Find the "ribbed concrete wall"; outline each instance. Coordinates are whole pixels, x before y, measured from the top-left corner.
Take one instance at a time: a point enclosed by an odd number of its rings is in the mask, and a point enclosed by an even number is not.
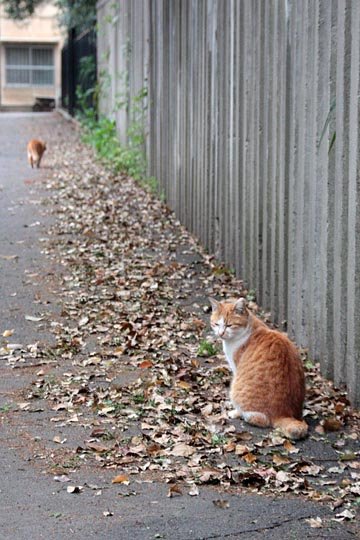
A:
[[[101,103],[102,111],[116,116],[120,138],[126,141],[126,129],[129,119],[125,110],[113,113],[117,94],[127,94],[123,72],[127,72],[129,97],[145,85],[149,90],[147,153],[150,174],[158,178],[169,203],[184,224],[199,237],[205,246],[224,260],[257,292],[258,303],[272,312],[275,322],[287,321],[288,333],[302,346],[309,348],[311,357],[320,360],[324,374],[339,384],[346,381],[353,402],[360,403],[360,331],[360,230],[359,129],[360,3],[356,0],[123,0],[116,6],[111,1],[99,3],[99,61],[112,76],[109,91]],[[331,106],[336,99],[325,134],[321,137]],[[329,152],[329,146],[335,132],[337,139]]]

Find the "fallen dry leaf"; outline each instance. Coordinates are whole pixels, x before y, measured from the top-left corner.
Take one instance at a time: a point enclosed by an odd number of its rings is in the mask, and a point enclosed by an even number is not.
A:
[[[249,464],[256,462],[257,458],[254,454],[250,453],[248,453],[244,455],[243,454],[242,459],[243,459]]]
[[[70,425],[82,438],[85,429],[93,438],[75,450],[79,458],[75,468],[95,464],[139,481],[162,480],[197,494],[199,485],[208,484],[214,489],[232,486],[277,496],[286,493],[330,503],[341,499],[346,508],[357,499],[358,451],[357,446],[360,435],[356,413],[351,410],[345,392],[324,381],[316,365],[308,365],[306,351],[301,352],[306,369],[307,391],[304,415],[310,425],[309,438],[299,444],[287,441],[277,431],[253,429],[241,420],[229,421],[227,414],[227,394],[231,376],[219,346],[209,334],[209,316],[208,295],[223,298],[249,294],[241,281],[226,271],[225,266],[203,250],[197,241],[182,227],[169,209],[130,178],[103,167],[88,148],[83,146],[71,130],[65,140],[56,140],[51,156],[53,168],[46,185],[49,195],[47,208],[55,211],[41,248],[51,261],[64,269],[56,278],[55,290],[62,302],[62,314],[53,321],[50,314],[43,315],[53,335],[54,345],[34,344],[17,348],[1,344],[0,353],[14,370],[31,363],[54,362],[44,368],[22,399],[27,402],[45,399],[54,415],[50,420],[66,429]],[[322,464],[308,455],[321,456],[324,446],[328,446],[322,424],[325,418],[336,418],[344,427],[331,435],[335,461],[320,470]],[[201,340],[217,353],[200,359],[198,352]],[[43,275],[28,271],[27,278],[40,280]],[[47,462],[52,451],[46,448],[41,452]],[[36,410],[37,406],[24,408],[24,415]],[[68,450],[61,446],[56,448],[57,455]],[[253,301],[252,308],[257,311],[260,307]],[[36,446],[47,446],[45,439]]]
[[[75,494],[80,493],[83,489],[83,487],[81,486],[72,486],[68,485],[66,491],[70,494]]]
[[[0,258],[6,260],[14,260],[18,258],[18,255],[0,255]]]
[[[119,483],[127,485],[129,485],[130,481],[128,476],[123,474],[121,474],[116,476],[112,479],[112,483],[115,484]]]
[[[236,441],[250,441],[253,437],[253,436],[250,432],[244,431],[242,432],[237,432],[235,435]]]
[[[43,317],[39,317],[30,315],[25,315],[25,319],[29,321],[36,322],[42,321],[43,319]]]
[[[28,410],[30,407],[30,402],[19,402],[21,403],[17,403],[17,407],[21,410]]]
[[[80,327],[82,327],[86,325],[89,321],[89,317],[85,316],[83,317],[79,320],[79,323],[78,323]]]
[[[141,369],[145,369],[149,368],[153,366],[153,363],[149,360],[145,360],[141,362],[140,362],[139,366]]]
[[[195,483],[190,489],[188,493],[191,496],[198,496],[199,494],[199,489],[197,485]]]
[[[336,521],[353,520],[355,517],[355,512],[354,512],[347,509],[342,512],[335,515],[337,516],[332,520]]]
[[[71,481],[70,480],[70,478],[66,475],[61,475],[59,476],[54,476],[53,480],[59,482],[63,483]]]
[[[218,500],[213,500],[213,504],[217,507],[223,509],[229,508],[230,505],[228,500],[220,499],[216,499]]]
[[[170,454],[174,456],[181,456],[186,457],[190,456],[196,452],[196,448],[193,447],[184,443],[177,443],[169,453]]]
[[[110,451],[108,450],[110,449],[106,446],[99,443],[89,442],[85,446],[91,450],[94,450],[95,452],[102,453]]]
[[[187,383],[189,382],[183,381],[178,381],[177,384],[177,386],[183,389],[187,390],[191,389],[191,384]]]
[[[235,447],[235,454],[241,456],[242,456],[245,454],[249,454],[250,449],[249,446],[237,444]]]
[[[285,456],[277,454],[274,454],[272,460],[274,464],[279,466],[281,465],[288,464],[291,462],[290,459]]]
[[[317,518],[311,518],[304,520],[309,524],[311,528],[321,528],[323,527],[323,523],[321,518],[319,517],[315,517]]]
[[[177,495],[182,495],[182,491],[180,487],[176,484],[170,484],[168,492],[167,497],[171,498]]]
[[[205,416],[210,416],[213,411],[213,405],[212,403],[208,403],[206,406],[201,409],[201,414]]]
[[[343,428],[343,425],[341,421],[334,417],[335,418],[330,418],[326,419],[323,423],[323,429],[327,432],[333,432],[338,431]]]
[[[59,436],[54,436],[53,441],[54,442],[58,444],[64,444],[67,440],[66,438],[62,438]]]
[[[284,448],[291,454],[295,454],[299,453],[299,448],[298,448],[294,445],[288,440],[286,440],[283,444]]]

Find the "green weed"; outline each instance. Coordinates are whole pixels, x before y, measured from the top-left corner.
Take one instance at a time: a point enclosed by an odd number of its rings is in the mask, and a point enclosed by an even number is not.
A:
[[[211,343],[206,340],[202,340],[199,345],[198,352],[197,350],[197,355],[203,357],[208,357],[213,356],[217,354],[217,348]]]
[[[6,413],[10,411],[12,407],[12,405],[10,404],[6,404],[0,407],[0,412]]]
[[[97,114],[99,95],[106,96],[110,78],[106,72],[101,72],[98,82],[92,87],[83,92],[79,86],[77,90],[77,97],[80,109],[77,115],[83,129],[83,141],[93,147],[101,161],[115,173],[125,173],[132,177],[144,187],[164,198],[163,194],[159,190],[159,184],[156,178],[147,176],[146,172],[147,166],[145,152],[145,131],[147,103],[147,89],[145,85],[138,93],[130,99],[128,89],[123,96],[121,93],[117,97],[114,112],[126,108],[128,112],[129,124],[127,131],[127,145],[122,145],[118,138],[117,129],[115,120]],[[89,72],[91,67],[85,59],[81,68],[84,72],[84,78]],[[128,88],[128,80],[127,73],[122,73],[117,76],[123,80],[125,88]]]
[[[138,393],[133,396],[133,399],[134,403],[139,404],[141,404],[145,402],[145,397],[143,393]]]
[[[310,370],[310,369],[314,368],[314,364],[310,358],[306,357],[305,362],[304,360],[304,364],[305,368]]]
[[[110,412],[115,416],[117,416],[121,415],[122,412],[125,407],[124,404],[123,404],[119,402],[115,402],[111,400],[104,400],[103,404],[107,407],[113,407],[113,411]],[[114,438],[111,433],[109,431],[108,438],[111,434],[112,438]],[[99,410],[101,411],[101,407]]]
[[[250,289],[247,294],[246,296],[246,300],[249,302],[251,301],[255,302],[256,300],[256,289]]]
[[[227,443],[227,439],[224,435],[215,433],[215,434],[212,435],[212,437],[211,441],[213,446],[221,446]]]

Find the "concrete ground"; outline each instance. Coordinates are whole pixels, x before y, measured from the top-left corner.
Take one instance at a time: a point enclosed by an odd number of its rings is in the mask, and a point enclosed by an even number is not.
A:
[[[305,537],[344,540],[357,537],[353,529],[346,523],[331,522],[330,526],[321,529],[311,528],[305,519],[319,517],[332,518],[329,507],[295,497],[267,497],[249,493],[237,495],[218,493],[215,488],[203,486],[198,497],[167,497],[168,486],[160,482],[127,486],[110,485],[113,472],[96,466],[80,468],[72,477],[72,482],[85,487],[80,494],[67,494],[66,485],[58,482],[42,466],[41,456],[34,456],[32,449],[34,428],[43,437],[51,439],[51,427],[48,416],[41,407],[30,415],[13,414],[12,409],[23,389],[29,386],[40,367],[36,364],[11,368],[6,361],[0,359],[0,540],[75,539],[125,539],[140,540],[160,538],[176,540],[225,538],[264,539],[301,539]],[[45,215],[39,201],[45,192],[46,180],[53,172],[47,165],[46,155],[41,170],[31,170],[27,165],[25,148],[28,138],[50,135],[55,138],[70,128],[58,114],[1,113],[0,119],[0,336],[6,330],[15,329],[11,343],[28,344],[54,339],[45,329],[41,330],[24,316],[36,317],[39,303],[45,305],[50,318],[57,316],[60,308],[52,292],[56,287],[56,267],[41,253],[42,239],[46,237],[49,217]],[[228,501],[228,507],[222,508],[212,504],[217,498]],[[64,426],[64,437],[72,429],[68,426]]]

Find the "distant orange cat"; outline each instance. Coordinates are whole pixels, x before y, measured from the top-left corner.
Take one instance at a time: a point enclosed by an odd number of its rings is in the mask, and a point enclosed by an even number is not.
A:
[[[42,157],[46,149],[46,143],[36,139],[31,139],[28,144],[27,147],[27,154],[29,163],[33,169],[35,164],[37,168],[39,168]]]
[[[229,412],[229,418],[242,417],[247,423],[260,427],[271,427],[279,428],[285,436],[294,439],[300,439],[306,436],[308,429],[306,422],[302,420],[302,411],[305,392],[305,381],[302,363],[296,348],[284,333],[270,329],[247,309],[244,297],[238,300],[222,302],[210,299],[212,307],[211,325],[216,335],[222,339],[224,352],[233,374],[230,390],[230,398],[235,409]]]

